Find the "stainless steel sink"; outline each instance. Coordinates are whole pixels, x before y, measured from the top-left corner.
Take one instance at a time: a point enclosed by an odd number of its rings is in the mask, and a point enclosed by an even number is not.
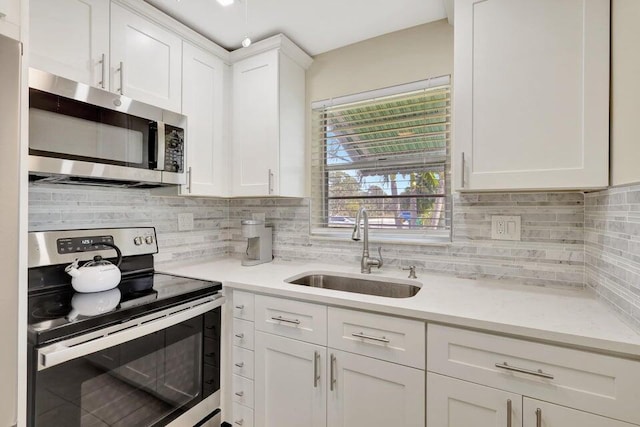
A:
[[[416,295],[421,288],[415,284],[408,280],[393,279],[385,278],[364,278],[353,275],[339,275],[336,273],[315,272],[311,273],[306,273],[284,280],[287,282],[293,284],[341,291],[394,298],[408,298]]]

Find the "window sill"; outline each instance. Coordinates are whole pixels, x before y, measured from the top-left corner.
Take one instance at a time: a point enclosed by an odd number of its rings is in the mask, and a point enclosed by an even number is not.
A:
[[[369,241],[373,243],[381,243],[420,246],[450,246],[452,243],[450,232],[428,236],[415,234],[413,235],[399,235],[395,234],[381,235],[373,233],[369,233]],[[311,240],[329,241],[342,241],[347,240],[351,241],[351,232],[342,231],[311,230],[310,237]]]

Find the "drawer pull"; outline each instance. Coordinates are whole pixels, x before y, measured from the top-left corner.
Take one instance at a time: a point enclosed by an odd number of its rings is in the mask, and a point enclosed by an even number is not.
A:
[[[243,397],[244,396],[244,392],[242,391],[238,391],[240,392],[235,392],[234,394],[239,397]]]
[[[511,371],[527,374],[544,378],[549,379],[554,379],[553,375],[546,373],[539,369],[537,371],[508,365],[506,361],[502,364],[496,363],[495,367]]]
[[[239,310],[243,310],[244,309],[244,305],[236,305],[235,308]]]
[[[352,333],[352,336],[359,338],[366,339],[379,342],[385,343],[389,343],[391,341],[390,340],[383,336],[382,338],[378,337],[367,335],[362,332],[358,332],[360,333]]]
[[[542,427],[542,410],[539,408],[537,408],[536,411],[536,427]]]
[[[507,427],[512,427],[512,403],[511,399],[508,399],[507,402]]]
[[[244,337],[244,333],[238,333],[240,334],[235,334],[235,338],[236,337],[240,339],[243,339]]]
[[[336,358],[334,354],[331,354],[330,359],[330,390],[333,392],[336,381],[335,369],[336,367]]]
[[[320,355],[318,351],[314,351],[314,388],[317,388],[319,380],[320,380],[319,367]]]
[[[298,325],[301,323],[300,320],[296,319],[288,319],[281,316],[274,316],[270,318],[276,321],[289,323]]]
[[[244,422],[244,420],[242,419],[238,420],[237,419],[234,423],[234,424],[242,426]]]
[[[239,362],[241,363],[235,363],[235,366],[239,368],[243,368],[244,364],[244,362]]]

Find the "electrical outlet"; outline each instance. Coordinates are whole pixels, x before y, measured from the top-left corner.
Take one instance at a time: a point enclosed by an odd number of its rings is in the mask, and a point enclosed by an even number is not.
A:
[[[517,241],[521,240],[521,216],[508,216],[492,215],[491,219],[492,221],[492,239],[497,240],[508,240]]]
[[[193,230],[194,226],[194,221],[193,214],[191,213],[181,213],[183,214],[178,214],[178,230],[181,231],[188,231]]]

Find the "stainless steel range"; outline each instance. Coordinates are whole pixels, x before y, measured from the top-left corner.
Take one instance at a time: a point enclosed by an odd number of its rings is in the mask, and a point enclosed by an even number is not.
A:
[[[29,407],[28,422],[30,426],[111,426],[220,425],[220,330],[222,298],[220,283],[158,273],[154,271],[153,254],[158,252],[155,229],[151,227],[37,232],[29,233],[29,385]],[[75,293],[65,268],[77,258],[80,266],[91,260],[98,260],[98,266],[116,262],[116,251],[122,278],[117,287],[100,292]]]

